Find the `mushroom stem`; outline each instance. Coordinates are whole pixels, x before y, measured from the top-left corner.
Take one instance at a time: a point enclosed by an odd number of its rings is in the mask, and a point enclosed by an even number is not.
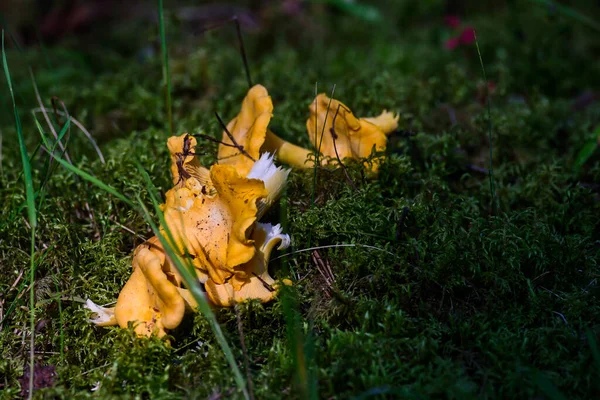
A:
[[[314,162],[308,159],[312,151],[293,144],[282,139],[269,130],[267,130],[265,141],[262,148],[265,151],[277,154],[277,158],[288,165],[303,168],[313,168]]]

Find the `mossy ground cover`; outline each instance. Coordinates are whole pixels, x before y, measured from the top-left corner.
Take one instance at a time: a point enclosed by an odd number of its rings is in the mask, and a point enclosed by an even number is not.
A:
[[[264,13],[261,30],[244,34],[253,79],[267,87],[275,103],[273,130],[286,139],[308,147],[305,123],[314,93],[332,91],[359,116],[375,115],[385,108],[400,113],[400,131],[392,135],[378,179],[366,179],[360,163],[346,162],[347,171],[324,169],[292,172],[286,194],[265,221],[282,222],[294,241],[290,254],[271,262],[275,275],[294,279],[294,287],[270,304],[249,303],[215,312],[242,370],[247,361],[255,398],[309,397],[332,398],[589,398],[600,391],[600,316],[599,258],[600,254],[599,151],[580,162],[580,150],[598,136],[600,105],[589,93],[598,93],[600,81],[600,35],[592,21],[600,12],[584,2],[571,5],[593,18],[585,21],[559,9],[522,1],[499,3],[493,14],[469,7],[462,20],[475,27],[490,90],[490,113],[486,106],[486,85],[474,43],[447,50],[443,43],[458,32],[444,24],[446,4],[438,1],[376,5],[384,12],[375,22],[332,6],[307,6],[293,18],[277,12]],[[92,327],[81,301],[90,298],[100,305],[114,301],[131,273],[131,251],[152,233],[141,214],[55,163],[49,170],[47,153],[35,149],[41,140],[29,110],[38,107],[27,66],[31,67],[45,107],[54,95],[92,132],[107,162],[102,163],[90,142],[73,126],[66,149],[73,163],[127,196],[150,201],[137,164],[141,164],[162,194],[170,187],[165,100],[157,25],[127,22],[113,30],[90,33],[96,44],[70,38],[51,46],[6,50],[33,170],[38,220],[35,244],[35,366],[54,368],[53,387],[37,390],[39,397],[162,398],[242,397],[206,319],[193,314],[172,335],[171,346],[158,339],[141,339],[125,329]],[[3,398],[17,397],[26,385],[29,355],[29,232],[17,136],[7,86],[1,95],[0,246],[0,388]],[[214,111],[228,119],[236,114],[247,87],[232,28],[196,36],[166,8],[172,83],[174,131],[221,135]],[[200,141],[206,165],[215,161],[215,145]],[[493,172],[490,189],[490,153]]]

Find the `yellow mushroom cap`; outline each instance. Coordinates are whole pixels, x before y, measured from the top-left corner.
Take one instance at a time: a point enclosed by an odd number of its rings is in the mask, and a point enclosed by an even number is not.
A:
[[[324,94],[319,94],[310,105],[310,115],[306,124],[310,140],[318,151],[328,157],[343,159],[347,157],[356,159],[370,156],[374,147],[376,151],[384,151],[387,143],[387,135],[397,128],[399,117],[390,112],[385,111],[377,117],[367,118],[357,118],[347,106],[335,99],[330,99]],[[373,173],[377,168],[377,164],[373,168]]]
[[[172,174],[173,184],[179,184],[186,176],[182,174],[181,168],[191,176],[196,178],[202,185],[206,186],[206,191],[212,188],[210,184],[209,171],[201,165],[199,161],[194,154],[197,143],[196,138],[186,133],[179,136],[173,136],[168,139],[167,144],[170,153],[171,163],[170,169]]]
[[[134,253],[133,266],[133,273],[120,293],[115,307],[107,308],[99,306],[88,299],[84,307],[93,312],[90,322],[100,326],[109,326],[118,325],[125,329],[131,321],[136,333],[141,336],[150,336],[154,333],[160,337],[166,335],[166,330],[175,328],[181,323],[186,309],[196,309],[198,305],[188,289],[181,288],[182,279],[176,269],[166,257],[159,239],[155,236],[137,248]]]
[[[222,283],[234,273],[234,267],[247,262],[254,256],[255,248],[250,237],[257,218],[259,200],[266,198],[267,194],[263,181],[240,176],[235,167],[228,165],[212,165],[210,172],[211,182],[215,190],[215,195],[204,194],[194,182],[195,178],[188,178],[185,187],[175,187],[168,192],[164,210],[165,221],[175,240],[175,246],[180,254],[190,254],[197,269],[205,273],[218,283]]]
[[[236,147],[230,147],[234,144],[224,131],[222,142],[225,144],[219,144],[218,156],[219,164],[224,165],[235,165],[241,175],[245,176],[250,170],[255,160],[259,160],[261,148],[265,140],[268,125],[272,117],[273,107],[272,101],[265,87],[261,85],[255,85],[249,91],[243,101],[241,109],[238,115],[228,123],[227,129],[233,136],[237,145],[242,146],[244,151],[253,158],[248,157]]]
[[[166,222],[175,239],[175,246],[179,254],[189,254],[193,259],[194,267],[203,275],[201,279],[205,284],[209,299],[218,305],[232,304],[230,300],[224,302],[228,290],[236,291],[236,295],[231,298],[237,301],[248,298],[257,298],[267,302],[276,294],[270,287],[274,282],[267,272],[266,267],[271,250],[276,244],[281,243],[281,248],[289,246],[289,236],[281,234],[281,227],[257,223],[258,218],[280,194],[285,184],[289,171],[275,166],[272,155],[265,153],[253,166],[246,177],[240,176],[236,168],[230,165],[213,165],[210,170],[211,183],[216,191],[212,196],[204,194],[194,178],[188,178],[183,186],[176,186],[167,193],[167,199],[163,208]]]
[[[133,266],[133,271],[132,275],[120,293],[115,307],[114,314],[117,322],[121,327],[126,328],[129,322],[133,322],[135,332],[146,337],[156,333],[160,338],[166,334],[166,329],[173,329],[179,325],[184,315],[186,303],[180,294],[177,286],[169,276],[170,269],[163,252],[155,247],[153,243],[148,242],[139,246],[134,253]]]
[[[252,299],[257,299],[263,302],[267,302],[273,299],[277,292],[277,287],[275,280],[268,274],[268,264],[272,250],[277,244],[279,249],[286,249],[290,244],[290,239],[288,235],[283,233],[280,225],[257,223],[252,237],[255,243],[257,250],[256,256],[246,263],[236,267],[236,274],[224,284],[218,284],[210,279],[206,282],[205,286],[209,300],[214,304],[220,306],[231,306],[237,303]],[[290,284],[287,280],[283,283]]]

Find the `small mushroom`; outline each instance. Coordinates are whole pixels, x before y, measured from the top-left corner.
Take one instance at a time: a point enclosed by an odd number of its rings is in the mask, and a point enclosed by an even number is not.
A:
[[[311,151],[295,145],[280,138],[267,128],[273,114],[273,104],[266,88],[261,85],[256,85],[249,90],[242,103],[240,113],[227,125],[227,129],[235,141],[235,145],[225,131],[219,148],[218,155],[219,164],[235,165],[241,174],[247,174],[256,160],[265,152],[275,153],[280,160],[293,160],[293,162],[287,161],[291,165],[304,165]]]
[[[347,106],[335,99],[330,99],[324,94],[319,94],[309,107],[311,113],[306,123],[309,137],[315,149],[326,157],[320,162],[325,165],[330,161],[326,158],[351,158],[355,159],[369,157],[372,151],[384,151],[387,143],[387,135],[397,128],[399,117],[391,112],[383,111],[378,117],[362,118],[357,118]],[[315,165],[309,158],[311,151],[295,145],[282,139],[269,130],[267,130],[262,150],[276,153],[278,159],[289,165],[304,168],[309,168]],[[380,158],[371,166],[371,172],[377,173]]]
[[[227,124],[227,131],[233,136],[235,143],[224,131],[222,142],[219,146],[218,153],[218,162],[222,165],[234,165],[242,176],[246,176],[252,167],[255,161],[259,159],[261,152],[261,148],[265,140],[268,125],[272,117],[273,105],[271,98],[266,89],[261,85],[255,85],[248,92],[242,103],[241,109],[238,115]]]
[[[335,99],[330,99],[324,94],[319,94],[309,107],[311,113],[306,123],[309,137],[315,148],[327,157],[343,159],[348,158],[358,159],[370,156],[373,150],[378,151],[384,151],[387,143],[387,135],[397,128],[399,117],[390,112],[384,110],[378,117],[362,118],[357,118],[347,106]],[[379,162],[375,162],[372,168],[372,172],[377,172]]]

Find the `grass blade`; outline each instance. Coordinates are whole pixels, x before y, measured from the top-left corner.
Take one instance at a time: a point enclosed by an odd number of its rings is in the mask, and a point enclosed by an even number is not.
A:
[[[245,380],[236,362],[233,354],[217,320],[209,305],[201,288],[193,266],[188,262],[188,266],[184,265],[182,258],[178,256],[174,250],[172,245],[175,241],[171,233],[167,228],[165,231],[169,240],[163,236],[158,228],[154,223],[148,211],[138,196],[138,203],[148,224],[150,225],[153,231],[160,241],[169,258],[174,264],[197,303],[200,311],[207,319],[226,358],[233,372],[236,383],[246,399],[250,399],[246,386]],[[159,203],[155,194],[155,188],[148,175],[140,166],[139,169],[145,181],[156,212],[163,227],[167,227],[162,211],[160,210]]]
[[[40,93],[39,92],[31,66],[29,69],[30,77],[34,90],[35,94],[39,107],[45,110]],[[58,135],[46,111],[44,110],[43,115],[46,122],[55,139],[58,140]],[[70,163],[72,163],[68,154],[65,148],[61,142],[58,142],[58,144],[61,149],[65,154],[66,160]]]
[[[594,337],[592,330],[588,328],[587,330],[586,328],[586,335],[592,356],[596,365],[599,373],[600,371],[600,352],[598,348],[598,345]]]
[[[315,161],[313,169],[313,181],[312,188],[311,207],[314,206],[316,191],[317,176],[318,166],[320,165],[319,158],[321,154],[321,149],[323,137],[325,133],[325,128],[331,104],[335,93],[336,85],[334,84],[332,88],[331,94],[329,100],[326,112],[320,139],[319,140],[319,144],[316,149],[315,156]],[[315,83],[315,115],[318,115],[317,103],[318,89],[317,83]],[[315,118],[315,135],[318,135],[318,118]],[[315,140],[316,141],[318,137],[316,137]],[[310,247],[310,241],[309,244]]]
[[[489,89],[487,78],[481,54],[475,30],[473,30],[475,41],[476,48],[480,62],[482,72],[485,88],[486,99],[487,107],[488,127],[489,149],[489,182],[492,201],[492,213],[496,214],[497,209],[495,189],[493,174],[493,154],[492,131],[491,109]]]
[[[55,155],[55,160],[57,161],[67,169],[118,198],[143,215],[154,232],[161,242],[167,254],[176,266],[184,281],[199,306],[199,310],[208,320],[231,368],[238,386],[243,393],[245,398],[249,399],[244,378],[236,362],[232,352],[218,323],[214,314],[205,298],[202,290],[194,273],[194,269],[186,267],[180,257],[176,256],[172,244],[174,241],[172,236],[167,229],[167,233],[170,237],[168,241],[153,222],[150,214],[138,197],[137,204],[132,201],[111,187],[84,171],[68,163],[61,158]],[[142,174],[148,185],[148,190],[162,225],[166,226],[155,192],[154,188],[146,172],[142,170]]]
[[[299,392],[299,399],[318,399],[318,388],[313,360],[314,356],[314,345],[313,341],[310,337],[306,338],[302,330],[302,322],[295,293],[293,287],[283,286],[280,290],[280,295],[286,328],[286,335],[289,348],[292,356]]]
[[[69,116],[63,127],[59,133],[58,136],[56,143],[54,143],[53,147],[51,150],[53,153],[58,143],[60,143],[66,133],[70,127],[71,117]]]
[[[166,91],[165,95],[166,99],[166,108],[168,120],[168,128],[169,136],[173,135],[172,107],[171,98],[171,79],[169,69],[169,61],[167,43],[165,29],[163,7],[163,0],[158,0],[159,27],[160,31],[161,46],[163,55],[163,83],[165,86]]]
[[[35,204],[35,197],[34,193],[30,162],[26,147],[19,115],[15,100],[13,88],[6,56],[4,40],[4,31],[2,31],[2,56],[3,66],[12,101],[15,120],[16,129],[18,137],[20,152],[23,165],[23,175],[25,183],[28,217],[31,230],[30,269],[30,356],[29,361],[30,365],[30,369],[28,397],[32,398],[33,393],[34,371],[34,343],[35,321],[35,300],[34,296],[35,276],[35,235],[37,223],[37,218]]]
[[[582,167],[593,154],[597,149],[600,145],[600,125],[598,125],[594,131],[593,136],[594,134],[594,139],[591,140],[584,145],[575,158],[574,165],[578,168]]]
[[[576,10],[570,7],[566,6],[554,1],[548,0],[529,0],[540,5],[546,6],[552,10],[555,10],[564,15],[568,17],[578,21],[583,24],[595,30],[600,31],[600,26],[597,22]]]
[[[133,208],[136,209],[135,203],[119,192],[115,189],[104,183],[95,177],[88,173],[70,164],[63,159],[54,154],[54,159],[62,165],[68,170],[109,193],[121,200]]]
[[[16,37],[12,34],[11,30],[10,30],[3,13],[0,13],[0,25],[2,26],[3,34],[5,29],[8,33],[12,41],[16,47],[20,54],[21,52],[22,54],[22,49]],[[4,40],[3,38],[3,42],[4,44]]]
[[[21,156],[23,164],[24,176],[26,191],[26,195],[29,200],[33,201],[33,184],[31,172],[31,167],[24,140],[21,123],[15,100],[12,83],[6,57],[4,41],[4,30],[2,33],[2,50],[3,66],[11,97],[14,113],[16,128],[18,137]],[[36,211],[33,203],[28,203],[28,212],[29,222],[33,230],[36,226]]]
[[[598,147],[598,139],[593,139],[585,144],[579,152],[575,158],[574,165],[579,168],[583,166],[590,157],[591,157]]]
[[[547,376],[545,376],[542,372],[538,371],[534,373],[534,381],[542,392],[543,392],[546,397],[552,400],[567,400],[567,397],[563,395]]]
[[[44,107],[39,107],[31,110],[33,114],[38,113],[42,113],[46,112],[53,111],[58,115],[62,116],[66,116],[86,137],[90,143],[91,143],[99,157],[102,163],[105,164],[105,160],[103,155],[95,140],[93,138],[91,134],[80,121],[62,111],[58,110],[50,110]]]

